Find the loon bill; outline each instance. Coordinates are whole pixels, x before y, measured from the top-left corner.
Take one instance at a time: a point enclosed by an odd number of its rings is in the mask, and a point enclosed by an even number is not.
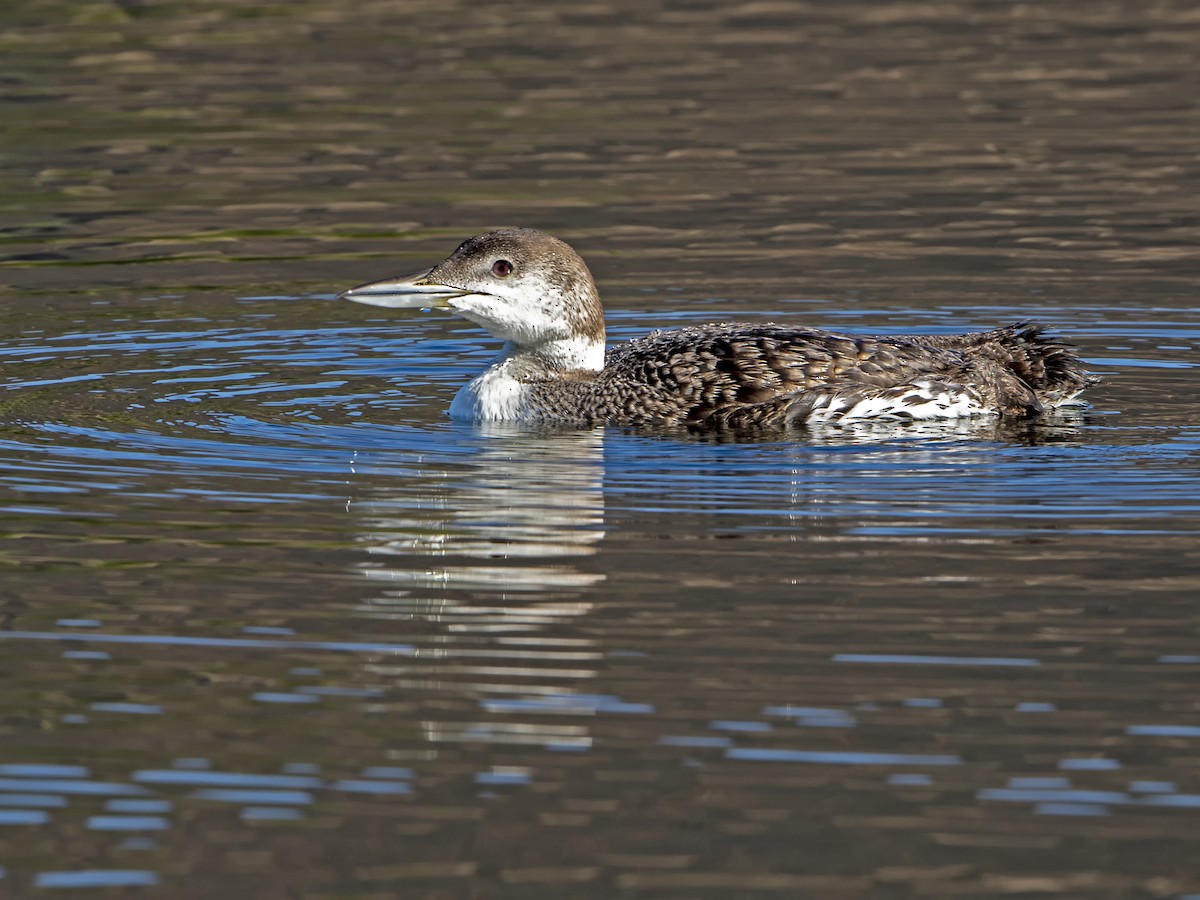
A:
[[[662,331],[605,350],[605,325],[599,294],[587,265],[569,245],[538,230],[515,228],[487,232],[464,241],[447,259],[419,274],[368,283],[339,294],[339,298],[388,308],[448,308],[506,343],[500,358],[458,392],[449,411],[455,419],[567,425],[673,425],[719,429],[796,428],[811,423],[932,420],[977,416],[1031,416],[1074,402],[1080,392],[1100,379],[1085,372],[1072,345],[1046,335],[1040,325],[1020,323],[990,331],[949,336],[869,337],[780,324],[722,323]]]

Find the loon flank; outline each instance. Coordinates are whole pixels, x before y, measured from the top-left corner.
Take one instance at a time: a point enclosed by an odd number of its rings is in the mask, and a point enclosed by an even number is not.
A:
[[[1017,324],[991,331],[950,336],[864,337],[780,324],[724,323],[662,331],[605,350],[605,324],[598,292],[587,265],[567,243],[533,229],[503,229],[471,237],[435,267],[419,274],[368,283],[342,293],[339,298],[390,308],[445,307],[506,342],[500,358],[457,393],[449,412],[453,418],[472,421],[506,421],[570,426],[656,424],[718,429],[796,428],[812,423],[948,419],[971,416],[1032,416],[1068,403],[1097,379],[1084,371],[1071,345],[1046,336],[1038,325]]]

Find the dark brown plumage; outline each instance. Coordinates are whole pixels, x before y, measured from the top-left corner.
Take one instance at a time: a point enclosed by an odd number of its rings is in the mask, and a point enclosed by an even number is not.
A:
[[[944,411],[963,401],[1008,416],[1030,416],[1070,399],[1098,379],[1085,373],[1070,346],[1046,336],[1039,325],[1018,324],[988,332],[949,336],[856,337],[774,324],[725,323],[656,333],[609,349],[602,372],[532,384],[528,403],[537,418],[632,425],[659,424],[735,429],[795,427],[815,418],[835,422],[864,401],[879,400],[880,413],[853,418],[911,419],[939,418],[927,405],[940,403]]]

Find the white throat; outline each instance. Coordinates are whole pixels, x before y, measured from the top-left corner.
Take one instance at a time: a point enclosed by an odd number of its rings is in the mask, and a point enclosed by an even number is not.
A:
[[[529,421],[534,418],[525,401],[533,384],[552,382],[571,372],[600,372],[604,364],[604,343],[584,336],[573,336],[530,347],[517,347],[507,342],[501,355],[489,368],[458,391],[448,413],[455,420],[480,422]]]

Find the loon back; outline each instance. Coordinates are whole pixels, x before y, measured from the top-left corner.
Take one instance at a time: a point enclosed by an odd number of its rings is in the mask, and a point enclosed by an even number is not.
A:
[[[948,336],[857,337],[775,324],[725,323],[655,333],[609,350],[604,369],[594,376],[537,385],[528,399],[530,419],[561,418],[566,398],[580,423],[667,424],[726,429],[798,427],[805,424],[860,420],[913,421],[983,415],[1030,416],[1071,402],[1085,387],[1099,380],[1085,372],[1070,346],[1045,334],[1041,326],[1023,323],[987,332]]]

